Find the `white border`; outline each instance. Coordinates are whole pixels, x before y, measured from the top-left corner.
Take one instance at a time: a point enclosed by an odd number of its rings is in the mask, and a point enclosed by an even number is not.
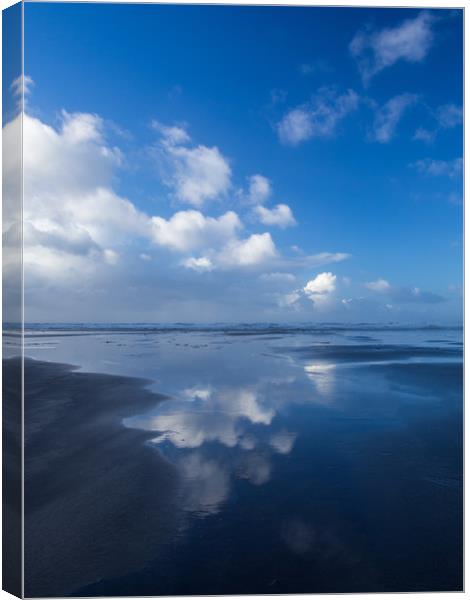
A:
[[[388,0],[377,0],[373,3],[369,3],[359,0],[350,0],[346,3],[340,0],[331,0],[327,2],[315,2],[311,0],[297,0],[293,2],[278,0],[257,0],[256,2],[241,0],[235,3],[217,0],[193,0],[189,3],[178,0],[160,0],[156,2],[151,2],[135,0],[113,0],[113,4],[117,3],[130,4],[200,4],[245,5],[306,6],[319,7],[323,6],[369,8],[466,8],[467,3],[463,0],[455,0],[451,2],[443,0],[416,0],[412,2],[392,2]],[[316,600],[330,600],[344,596],[345,594],[317,594],[285,595],[279,594],[265,597],[293,599],[300,598]],[[422,599],[428,596],[436,597],[445,600],[453,600],[458,592],[446,593],[407,593],[405,597]],[[468,66],[470,62],[469,45],[464,42],[464,99],[467,99]],[[400,598],[405,594],[391,593],[372,594],[378,600],[391,600]],[[109,0],[46,0],[50,2],[91,2],[110,3]],[[467,266],[470,262],[467,258],[470,251],[464,243],[464,277],[467,272]],[[17,3],[13,0],[0,0],[0,6],[2,10]],[[465,575],[470,572],[470,559],[468,553],[465,553]],[[266,596],[252,595],[245,596],[229,596],[228,598],[241,598],[252,600]],[[468,229],[470,218],[469,213],[464,211],[464,232]],[[0,590],[0,600],[10,600],[15,597],[5,592]],[[468,539],[470,532],[470,525],[469,520],[465,518],[465,538]],[[107,600],[131,600],[136,597],[107,597]],[[468,460],[469,446],[465,443],[465,465],[470,464]],[[467,507],[468,496],[467,491],[467,478],[465,478],[465,511]],[[465,411],[465,432],[468,430],[469,411]],[[468,30],[467,10],[464,15],[464,31]],[[464,157],[470,142],[465,134]],[[470,300],[465,293],[465,313],[469,307]],[[466,347],[470,337],[465,327],[464,338]],[[370,594],[346,594],[352,597],[372,596]],[[199,598],[227,598],[226,596],[199,596]],[[1,75],[1,48],[2,40],[0,27],[0,77]],[[465,188],[466,165],[464,160],[464,192]],[[0,288],[0,319],[2,309]],[[465,360],[465,377],[467,374],[467,360]],[[24,416],[24,400],[22,396],[22,407]],[[464,135],[466,132],[466,123],[464,118]],[[22,296],[24,299],[24,278],[23,283]],[[24,53],[21,61],[24,69]],[[0,143],[0,162],[2,149]],[[23,434],[24,423],[22,423],[22,438]],[[463,359],[467,358],[466,350]],[[1,384],[1,368],[0,370],[0,386]],[[1,247],[0,249],[0,264],[1,262]],[[22,346],[24,341],[22,331]],[[33,2],[36,0],[27,0]]]

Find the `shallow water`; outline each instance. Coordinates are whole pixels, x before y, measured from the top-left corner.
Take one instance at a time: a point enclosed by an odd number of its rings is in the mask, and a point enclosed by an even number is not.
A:
[[[75,591],[82,595],[148,595],[165,594],[452,590],[462,589],[462,333],[459,329],[327,328],[207,328],[203,330],[181,326],[164,331],[143,327],[121,330],[35,328],[26,338],[26,355],[36,359],[73,364],[85,371],[147,378],[150,388],[169,397],[149,412],[126,418],[123,426],[153,432],[147,444],[177,468],[179,484],[174,503],[177,524],[172,541],[150,553],[145,568],[117,579],[100,581]]]

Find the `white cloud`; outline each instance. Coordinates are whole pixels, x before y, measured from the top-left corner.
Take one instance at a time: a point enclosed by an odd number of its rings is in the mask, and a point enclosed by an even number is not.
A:
[[[423,11],[419,13],[417,17],[405,20],[398,26],[377,31],[359,31],[354,37],[349,46],[350,52],[357,62],[360,73],[364,84],[367,85],[372,77],[383,70],[401,60],[413,63],[418,63],[424,60],[430,49],[434,38],[432,30],[433,17],[427,12]]]
[[[199,272],[204,272],[211,271],[215,268],[212,262],[209,258],[205,257],[195,258],[197,257],[191,257],[184,260],[182,263],[185,267]]]
[[[25,108],[27,103],[27,96],[31,93],[31,89],[34,85],[34,81],[30,76],[26,75],[21,75],[14,79],[10,86],[11,91],[13,96],[17,98],[17,109],[20,110]],[[21,105],[24,101],[24,106]]]
[[[463,119],[463,112],[462,108],[454,104],[448,104],[438,107],[436,113],[436,117],[440,126],[445,129],[453,128],[462,123]]]
[[[461,174],[463,166],[463,158],[457,158],[453,160],[435,160],[427,158],[427,159],[420,160],[409,165],[416,169],[421,173],[432,176],[445,176],[453,178]]]
[[[222,250],[217,258],[219,264],[223,267],[230,267],[237,266],[248,267],[268,264],[274,260],[278,255],[275,245],[269,233],[267,232],[260,234],[253,234],[245,239],[230,241]]]
[[[396,96],[387,101],[376,113],[373,126],[373,131],[371,136],[372,140],[382,143],[387,143],[394,137],[396,128],[405,110],[416,101],[417,96],[412,94],[405,93]]]
[[[295,146],[302,142],[315,137],[328,137],[333,135],[339,122],[348,114],[358,108],[359,96],[351,89],[341,96],[330,88],[321,88],[311,101],[288,112],[277,125],[278,134],[282,143]]]
[[[249,182],[248,201],[253,204],[262,204],[270,197],[271,193],[271,184],[269,179],[264,176],[256,174],[249,177]]]
[[[365,286],[369,289],[373,291],[380,292],[380,293],[387,292],[391,289],[391,285],[390,284],[387,280],[378,278],[377,280],[370,282],[366,283]]]
[[[166,126],[159,123],[153,122],[153,128],[158,131],[162,136],[155,149],[164,169],[166,170],[165,183],[174,190],[175,195],[178,200],[200,207],[207,201],[226,195],[231,185],[231,169],[227,160],[216,146],[212,147],[201,145],[189,147],[190,137],[183,128],[176,126]]]
[[[314,268],[328,264],[340,262],[350,258],[351,254],[339,252],[334,253],[328,252],[321,252],[313,255],[299,255],[289,259],[281,259],[280,263],[287,267],[289,266],[295,266],[299,268],[309,269]]]
[[[283,228],[296,225],[295,219],[289,206],[285,204],[279,204],[271,209],[261,206],[255,207],[254,212],[261,223],[268,226],[276,226]]]
[[[97,264],[117,264],[119,252],[115,248],[131,237],[149,235],[148,218],[130,202],[114,193],[111,187],[114,169],[122,163],[121,151],[104,144],[103,121],[95,115],[81,113],[71,114],[62,112],[60,126],[56,129],[27,114],[23,116],[24,212],[24,260],[26,272],[58,281],[64,279],[73,280],[77,275],[84,276]],[[8,181],[14,181],[15,159],[13,155],[5,161],[5,197],[10,197],[14,192]],[[7,140],[16,126],[19,116],[4,126],[3,132]]]
[[[336,276],[329,272],[325,272],[319,274],[313,279],[307,282],[303,289],[307,296],[313,299],[317,296],[332,293],[335,289],[336,280]]]
[[[307,299],[314,303],[316,308],[321,308],[329,305],[333,294],[336,289],[336,284],[337,276],[329,272],[323,272],[307,282],[303,288],[295,290],[281,297],[279,301],[280,306],[289,307],[299,310],[302,299]]]
[[[298,302],[301,300],[302,296],[301,290],[295,290],[291,292],[280,297],[278,302],[280,307],[287,307],[297,309],[298,307]]]
[[[151,123],[153,129],[161,134],[164,142],[170,145],[175,145],[182,144],[190,142],[191,139],[185,128],[181,126],[167,126],[161,123],[154,119]]]
[[[238,216],[235,212],[229,211],[217,218],[204,216],[201,212],[194,210],[178,211],[168,220],[161,217],[152,217],[151,221],[152,229],[152,239],[157,244],[175,250],[183,252],[221,244],[234,237],[242,225]]]

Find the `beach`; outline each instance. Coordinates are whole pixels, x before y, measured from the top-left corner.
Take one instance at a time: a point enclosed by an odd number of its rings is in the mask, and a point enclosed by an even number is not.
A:
[[[172,532],[172,503],[176,482],[174,469],[145,443],[148,433],[123,428],[121,419],[137,411],[151,408],[164,399],[145,390],[145,382],[121,377],[78,373],[68,365],[27,360],[25,364],[25,515],[25,596],[67,596],[79,587],[104,578],[116,577],[141,567],[154,547]],[[16,367],[13,361],[3,366],[7,371]]]
[[[181,326],[170,330],[120,329],[31,331],[27,338],[25,413],[26,453],[25,508],[26,596],[69,596],[412,591],[450,591],[462,588],[462,353],[460,331],[377,331],[262,329],[191,329]],[[3,363],[7,371],[15,368],[15,359]]]

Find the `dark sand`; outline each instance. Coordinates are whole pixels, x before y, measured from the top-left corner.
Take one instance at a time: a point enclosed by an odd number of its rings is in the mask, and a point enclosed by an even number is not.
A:
[[[123,377],[77,372],[71,366],[27,360],[25,366],[25,595],[29,597],[70,595],[86,584],[123,575],[142,567],[149,558],[155,558],[162,543],[174,533],[175,519],[173,507],[177,484],[176,471],[144,442],[153,434],[123,427],[123,418],[149,409],[164,398],[144,389],[148,382]],[[18,368],[14,360],[4,361],[6,371]]]
[[[3,431],[2,444],[3,457],[2,468],[3,494],[2,513],[3,531],[2,542],[3,546],[2,561],[3,589],[17,596],[21,596],[21,563],[22,559],[21,542],[21,516],[22,512],[21,501],[22,487],[21,472],[22,452],[21,429],[22,425],[21,412],[21,384],[22,380],[21,359],[13,361],[3,361],[2,406]]]

